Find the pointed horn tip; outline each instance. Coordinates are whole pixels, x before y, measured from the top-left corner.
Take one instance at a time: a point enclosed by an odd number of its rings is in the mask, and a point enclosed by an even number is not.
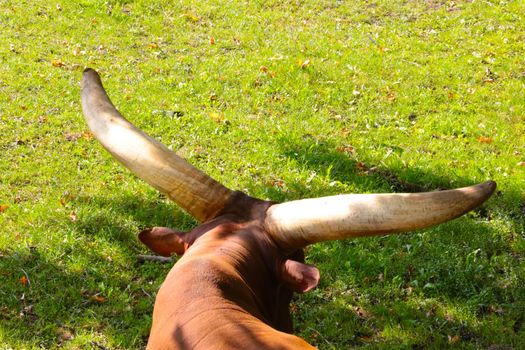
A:
[[[90,74],[96,74],[98,75],[97,71],[91,68],[87,67],[83,70],[83,75]]]
[[[100,80],[100,76],[97,71],[92,68],[86,67],[82,73],[82,83],[83,83],[87,80],[94,80],[92,79]]]
[[[484,182],[479,185],[484,193],[486,194],[487,198],[487,199],[493,194],[497,187],[497,183],[494,181],[490,180],[485,182]]]

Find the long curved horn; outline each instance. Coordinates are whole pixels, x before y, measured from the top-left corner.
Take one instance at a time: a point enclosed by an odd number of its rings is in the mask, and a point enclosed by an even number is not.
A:
[[[97,72],[89,68],[84,71],[81,86],[81,95],[84,117],[95,136],[114,157],[139,177],[165,194],[201,222],[211,219],[223,208],[230,198],[232,191],[194,167],[163,145],[135,127],[120,114],[107,96]]]
[[[435,225],[458,217],[477,207],[489,198],[496,188],[496,182],[488,181],[477,185],[452,190],[409,194],[351,194],[293,201],[274,205],[268,209],[265,223],[270,233],[282,248],[291,250],[321,241],[336,240],[360,236],[367,236],[411,231]]]

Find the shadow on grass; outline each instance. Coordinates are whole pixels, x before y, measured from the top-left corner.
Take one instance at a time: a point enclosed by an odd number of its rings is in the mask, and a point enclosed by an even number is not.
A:
[[[320,267],[323,280],[318,290],[296,298],[296,328],[304,336],[322,349],[343,348],[358,346],[384,346],[441,347],[460,342],[483,347],[498,344],[519,347],[525,337],[522,273],[512,269],[520,264],[507,239],[486,223],[467,217],[418,233],[323,243],[308,249],[308,259]],[[121,193],[117,196],[76,198],[74,204],[78,209],[78,219],[66,228],[76,235],[83,235],[85,239],[64,249],[64,262],[33,249],[6,253],[0,260],[0,271],[13,271],[1,289],[2,309],[1,317],[4,342],[46,348],[68,342],[68,333],[75,335],[101,333],[101,339],[86,340],[82,343],[95,347],[107,337],[112,339],[110,343],[129,348],[143,346],[149,330],[154,294],[170,267],[153,263],[140,264],[132,259],[136,253],[145,250],[136,239],[136,229],[155,226],[169,226],[187,230],[196,225],[194,220],[160,197]],[[334,145],[304,142],[298,144],[282,143],[283,153],[320,174],[330,173],[331,180],[352,184],[366,192],[373,192],[379,187],[397,191],[432,190],[431,186],[447,188],[451,179],[433,177],[429,174],[417,174],[412,168],[410,177],[387,170],[371,172],[335,149]],[[115,265],[95,246],[104,242],[123,252],[128,260],[119,263],[117,269],[126,269],[125,273],[114,273]],[[293,185],[300,195],[318,196],[330,194],[330,189],[313,191],[300,182]],[[67,263],[69,251],[75,260],[75,250],[89,251],[86,258],[82,252],[76,256],[84,261]],[[32,286],[25,285],[18,280],[27,272]],[[273,200],[287,200],[287,194],[275,192]],[[486,209],[480,209],[475,215],[491,218]],[[399,181],[401,177],[424,180],[414,183]],[[93,245],[82,246],[89,239],[93,238]],[[472,184],[466,179],[462,179],[461,185]],[[107,299],[97,301],[97,294]]]
[[[191,226],[194,220],[177,210],[175,206],[160,198],[151,200],[143,197],[122,194],[117,197],[78,197],[69,203],[77,212],[77,220],[69,221],[60,228],[60,232],[50,232],[49,235],[60,235],[64,240],[58,247],[45,241],[43,246],[52,247],[54,251],[44,248],[41,243],[10,251],[0,252],[0,312],[0,344],[15,348],[55,348],[70,343],[83,348],[143,348],[148,335],[155,293],[171,266],[148,262],[142,263],[136,259],[136,254],[148,252],[136,238],[137,230],[147,226],[163,225],[170,226]],[[51,216],[49,224],[44,223],[43,227],[58,225]]]
[[[59,348],[69,342],[86,349],[104,348],[108,343],[107,338],[112,339],[108,344],[134,345],[142,346],[146,339],[151,316],[150,304],[154,301],[150,296],[146,303],[135,302],[136,298],[148,299],[147,295],[141,289],[139,285],[111,272],[111,262],[107,261],[106,257],[96,253],[96,249],[92,249],[88,257],[82,256],[82,261],[76,261],[73,268],[68,262],[61,262],[47,257],[47,252],[41,252],[38,247],[3,254],[0,260],[0,272],[9,271],[9,275],[2,277],[2,285],[0,295],[0,324],[0,343],[7,348],[23,349],[36,348]],[[99,266],[107,262],[107,269]],[[64,260],[75,260],[75,258],[64,257]],[[98,332],[104,328],[104,335]],[[128,334],[125,341],[122,334]],[[124,300],[130,303],[124,305]],[[93,337],[92,333],[100,336]]]
[[[353,184],[361,193],[378,192],[378,186],[384,192],[407,192],[412,193],[456,188],[477,184],[470,179],[441,176],[436,176],[419,168],[404,168],[390,169],[378,164],[364,164],[354,159],[332,142],[325,140],[312,140],[308,138],[299,141],[283,138],[278,143],[282,154],[286,157],[293,160],[318,174],[328,174],[329,180]],[[490,200],[490,205],[483,206],[475,210],[478,215],[488,219],[492,218],[490,211],[497,212],[510,220],[515,231],[523,231],[525,227],[525,200],[522,195],[522,188],[515,188],[506,186],[503,193],[499,188]],[[313,197],[333,194],[331,188],[326,188],[313,192],[307,187],[300,183],[292,183],[288,186],[294,189],[291,197],[279,191],[270,191],[273,200],[284,201],[294,199],[296,193]]]
[[[503,264],[497,262],[509,258],[509,245],[488,225],[469,219],[460,219],[431,230],[388,237],[380,237],[323,243],[310,248],[307,255],[309,262],[317,264],[321,271],[321,284],[316,291],[298,299],[297,328],[321,349],[330,349],[329,343],[336,340],[332,348],[340,348],[345,344],[358,347],[373,344],[385,346],[393,345],[440,348],[448,347],[457,343],[476,348],[487,348],[494,345],[503,345],[521,349],[525,337],[524,315],[525,307],[523,297],[525,290],[517,257]],[[350,319],[350,324],[343,324],[344,319]]]

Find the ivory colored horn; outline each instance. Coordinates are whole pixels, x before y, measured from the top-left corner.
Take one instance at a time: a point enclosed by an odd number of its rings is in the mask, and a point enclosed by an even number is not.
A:
[[[491,196],[497,185],[492,180],[473,186],[443,191],[407,194],[350,194],[292,201],[271,206],[267,212],[266,226],[276,241],[286,249],[294,249],[318,242],[332,240],[337,240],[360,236],[368,236],[411,231],[436,225],[456,218],[479,206]]]
[[[115,158],[139,177],[166,195],[199,221],[204,222],[216,216],[230,198],[232,191],[199,170],[177,155],[162,144],[138,129],[124,118],[114,106],[107,95],[97,72],[89,68],[84,71],[81,86],[81,94],[83,113],[87,123],[95,136],[101,143]]]

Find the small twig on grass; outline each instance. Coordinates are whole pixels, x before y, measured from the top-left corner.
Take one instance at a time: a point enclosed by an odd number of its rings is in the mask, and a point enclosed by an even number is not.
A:
[[[165,257],[153,255],[138,255],[138,260],[142,262],[147,261],[155,261],[163,263],[173,263],[174,261],[173,259],[169,257]]]
[[[148,293],[145,289],[141,287],[142,292],[147,296],[150,298],[152,298],[151,294]]]
[[[374,45],[379,46],[376,40],[374,40],[370,34],[367,34],[368,39],[374,44]]]

